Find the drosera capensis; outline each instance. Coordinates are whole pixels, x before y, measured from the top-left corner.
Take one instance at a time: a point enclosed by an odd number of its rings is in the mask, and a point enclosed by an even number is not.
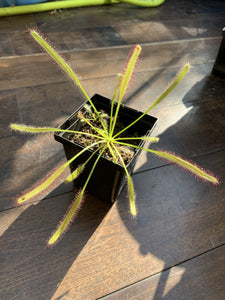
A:
[[[119,146],[124,146],[149,152],[157,156],[181,167],[193,174],[198,178],[216,185],[219,183],[217,178],[213,175],[199,167],[195,164],[167,151],[159,151],[133,144],[132,141],[148,141],[151,143],[158,143],[159,137],[150,137],[146,136],[142,137],[124,137],[124,133],[131,127],[143,118],[154,107],[162,101],[179,83],[183,79],[190,68],[190,63],[185,64],[184,66],[174,79],[156,100],[136,119],[118,132],[114,134],[115,127],[117,122],[119,110],[140,54],[142,49],[140,45],[135,45],[125,65],[124,73],[118,75],[118,81],[113,93],[112,98],[111,110],[109,116],[109,127],[105,122],[102,113],[97,110],[91,99],[88,95],[76,74],[68,64],[36,29],[30,29],[30,34],[80,89],[91,106],[86,107],[87,112],[87,116],[80,114],[79,119],[91,128],[94,133],[47,127],[33,127],[29,125],[15,124],[10,125],[11,129],[26,133],[65,132],[73,134],[77,133],[86,136],[90,136],[94,138],[96,142],[92,142],[68,161],[62,165],[52,174],[45,179],[42,183],[16,199],[18,204],[22,204],[31,200],[36,196],[47,190],[51,184],[59,178],[62,172],[83,153],[94,147],[93,154],[68,177],[66,181],[68,182],[79,176],[84,169],[89,160],[97,153],[97,157],[91,169],[83,186],[75,198],[56,230],[48,240],[48,245],[54,245],[68,229],[70,224],[74,219],[83,201],[86,188],[91,177],[101,157],[107,151],[112,155],[113,162],[121,164],[127,177],[128,194],[130,205],[130,211],[134,218],[137,214],[136,206],[135,191],[131,175],[129,173]],[[96,126],[94,120],[98,120],[101,126]],[[112,109],[115,104],[117,109]]]

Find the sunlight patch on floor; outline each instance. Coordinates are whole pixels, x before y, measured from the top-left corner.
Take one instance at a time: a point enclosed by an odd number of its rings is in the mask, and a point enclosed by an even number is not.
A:
[[[174,267],[170,270],[169,275],[167,281],[165,285],[165,288],[163,294],[163,298],[179,283],[182,279],[182,277],[185,272],[185,268],[179,267],[175,266],[177,267]]]

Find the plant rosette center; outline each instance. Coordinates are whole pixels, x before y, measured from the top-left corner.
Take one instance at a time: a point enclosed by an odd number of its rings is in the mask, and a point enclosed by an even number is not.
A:
[[[77,125],[79,132],[72,134],[65,133],[66,137],[73,142],[78,143],[84,147],[88,147],[91,143],[95,143],[91,148],[92,151],[97,150],[98,154],[105,145],[105,149],[102,156],[122,166],[122,163],[116,151],[115,152],[115,147],[117,148],[126,165],[127,165],[134,155],[136,151],[136,149],[129,147],[131,146],[122,145],[118,142],[120,137],[126,138],[127,135],[135,137],[138,137],[138,133],[130,131],[121,134],[116,138],[110,134],[109,127],[110,129],[110,117],[105,111],[101,110],[99,116],[100,117],[96,117],[91,108],[86,105],[84,107],[86,111],[85,112],[81,111],[77,112],[77,117],[79,120],[79,125]],[[121,121],[117,120],[114,131],[115,135],[125,128],[125,125]],[[136,140],[128,141],[124,141],[134,145],[138,145],[141,140]],[[105,125],[105,129],[102,128],[102,123]],[[99,120],[101,116],[102,122]]]

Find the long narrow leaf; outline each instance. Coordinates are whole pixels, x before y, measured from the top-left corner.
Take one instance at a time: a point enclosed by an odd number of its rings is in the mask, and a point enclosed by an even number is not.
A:
[[[194,164],[177,156],[174,154],[168,152],[151,150],[150,152],[151,152],[160,157],[169,161],[170,162],[174,163],[187,170],[198,177],[205,181],[211,182],[211,183],[215,184],[215,185],[219,183],[217,178],[216,177],[201,169],[201,168]]]
[[[136,123],[142,118],[154,107],[164,99],[179,83],[184,77],[186,73],[187,73],[190,68],[190,65],[188,64],[186,64],[178,75],[165,91],[158,97],[155,101],[141,116],[136,119],[135,120],[135,121],[131,123],[126,127],[115,135],[114,134],[114,138],[118,136]]]
[[[10,124],[10,128],[16,131],[18,131],[26,133],[39,133],[54,132],[58,132],[75,133],[82,134],[84,135],[96,137],[96,138],[100,139],[103,137],[95,135],[91,133],[81,132],[83,131],[78,131],[63,129],[56,128],[50,127],[37,127],[26,125],[20,124],[16,124],[12,123],[14,124]]]
[[[119,151],[114,144],[112,145],[115,150],[115,151],[119,157],[125,171],[127,178],[128,187],[128,191],[130,206],[131,214],[134,216],[138,215],[137,214],[137,212],[135,202],[135,195],[133,183],[132,179],[127,169],[123,159]]]
[[[185,169],[196,176],[204,181],[206,181],[210,182],[215,185],[219,184],[219,182],[217,178],[213,175],[205,171],[196,165],[173,154],[168,152],[160,151],[149,149],[126,143],[120,142],[118,142],[119,144],[139,149],[152,153],[160,157],[178,165],[179,166]]]
[[[91,145],[87,147],[82,150],[67,162],[58,168],[51,176],[46,179],[39,185],[28,192],[19,197],[16,201],[19,204],[21,204],[30,200],[36,196],[41,193],[49,187],[61,174],[74,160],[87,150],[100,142],[96,143],[94,143]]]
[[[131,79],[134,69],[135,66],[137,62],[137,60],[142,50],[140,45],[136,45],[134,48],[130,57],[128,60],[127,65],[125,69],[124,75],[122,79],[119,95],[119,101],[121,101],[122,100],[125,93],[127,89],[129,82]]]
[[[98,149],[94,151],[90,156],[82,165],[78,166],[78,167],[74,172],[73,170],[72,174],[67,177],[66,181],[67,183],[70,182],[75,179],[82,173],[84,169],[87,164],[92,158],[99,150],[100,149]]]
[[[118,80],[117,84],[113,93],[111,105],[110,119],[109,134],[110,135],[112,127],[113,116],[114,104],[117,98],[118,93],[119,91],[119,87],[120,87],[123,75],[122,74],[118,74]]]
[[[116,163],[117,163],[117,158],[110,144],[110,141],[109,143],[108,141],[107,146],[113,158],[113,162]]]
[[[62,221],[57,229],[53,234],[48,241],[48,245],[51,246],[55,244],[62,235],[63,234],[67,231],[70,225],[73,221],[84,199],[84,191],[82,188],[82,190],[74,200],[66,213]]]
[[[33,29],[29,31],[31,35],[39,44],[51,57],[66,73],[74,82],[81,90],[85,96],[88,101],[90,101],[90,99],[82,85],[78,77],[68,64],[65,61],[49,44],[36,30]]]
[[[110,137],[111,135],[112,137],[115,126],[116,123],[119,110],[122,100],[128,86],[129,81],[130,81],[138,58],[141,52],[141,47],[140,45],[136,45],[133,50],[131,55],[127,62],[127,64],[125,68],[125,71],[123,75],[120,87],[119,93],[119,97],[117,105],[113,123],[112,126],[112,128],[110,128]]]
[[[139,140],[148,141],[152,143],[156,143],[160,140],[159,139],[158,137],[153,137],[144,136],[140,137],[130,137],[118,138],[114,139],[117,141],[124,140]]]
[[[106,148],[106,144],[103,148],[103,149],[99,155],[98,156],[94,164],[82,189],[72,205],[67,212],[59,226],[55,232],[51,237],[48,242],[48,245],[52,245],[56,243],[57,241],[61,236],[66,231],[73,220],[79,208],[83,198],[85,190],[90,179],[92,175],[99,160]]]
[[[100,115],[99,114],[95,106],[85,90],[82,85],[78,77],[68,64],[48,43],[36,30],[33,29],[29,31],[31,35],[39,44],[50,56],[62,69],[73,81],[81,90],[82,92],[93,108],[95,112],[99,118],[101,122],[104,129],[106,130],[106,129]]]
[[[85,167],[86,163],[85,163],[81,165],[76,168],[75,171],[71,172],[73,173],[69,175],[66,179],[66,183],[68,183],[72,181],[78,177],[83,171]]]

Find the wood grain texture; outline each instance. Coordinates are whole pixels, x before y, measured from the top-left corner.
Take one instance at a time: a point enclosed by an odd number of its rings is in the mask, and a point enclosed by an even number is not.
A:
[[[46,298],[56,299],[66,293],[67,299],[95,299],[109,293],[147,277],[155,274],[171,266],[176,265],[192,257],[200,254],[224,243],[224,192],[224,151],[216,154],[201,157],[195,161],[207,168],[213,168],[223,182],[217,189],[200,182],[174,166],[169,166],[141,173],[133,176],[137,198],[138,215],[137,220],[133,220],[129,213],[128,202],[125,189],[117,202],[105,216],[107,205],[92,198],[88,198],[76,221],[62,240],[55,248],[45,250],[44,243],[65,211],[66,207],[73,198],[73,193],[66,194],[42,201],[35,205],[24,208],[17,208],[2,213],[1,226],[5,231],[1,238],[1,254],[2,264],[1,273],[7,275],[3,281],[2,298],[6,299],[10,297],[40,299],[40,295]],[[10,222],[11,217],[14,221]]]
[[[143,58],[138,70],[139,72],[157,68],[164,68],[167,66],[176,66],[180,69],[188,60],[191,65],[201,64],[207,61],[214,61],[217,54],[221,38],[211,38],[211,39],[187,41],[169,44],[156,45],[147,44],[143,46]],[[0,85],[0,90],[13,88],[39,85],[49,83],[65,81],[65,75],[51,62],[46,54],[41,54],[33,56],[28,56],[5,58],[0,59],[2,78]],[[130,50],[128,46],[105,49],[92,49],[88,51],[75,51],[62,53],[69,62],[71,66],[75,71],[80,76],[84,79],[117,75],[123,68]],[[160,46],[160,54],[158,50]]]
[[[109,300],[141,299],[145,300],[166,299],[180,299],[184,300],[189,299],[204,299],[208,300],[215,299],[221,300],[224,298],[225,290],[224,284],[225,278],[224,270],[225,262],[225,247],[222,246],[213,251],[202,255],[187,262],[171,268],[168,270],[153,276],[122,290],[100,299]]]
[[[225,191],[225,148],[224,139],[225,117],[225,81],[210,74],[222,39],[220,32],[224,25],[225,9],[224,1],[197,0],[183,1],[168,0],[160,7],[149,9],[123,4],[65,10],[61,12],[49,12],[0,19],[0,215],[0,300],[88,299],[188,299],[224,299]],[[215,173],[220,179],[220,186],[214,187],[199,181],[182,170],[149,154],[141,153],[133,175],[138,213],[137,220],[130,217],[126,186],[114,205],[110,206],[87,194],[85,202],[75,221],[63,239],[53,248],[46,248],[46,241],[61,219],[75,195],[74,187],[63,183],[53,192],[38,199],[35,203],[16,207],[14,200],[21,192],[29,188],[66,159],[62,146],[54,141],[52,134],[38,135],[21,135],[7,129],[11,121],[40,126],[59,126],[84,100],[83,96],[28,36],[26,25],[37,26],[55,45],[81,77],[89,95],[98,93],[110,98],[117,80],[117,74],[122,70],[131,46],[140,42],[144,50],[124,102],[129,106],[144,111],[171,81],[183,64],[189,61],[192,67],[186,78],[177,89],[150,113],[160,119],[152,134],[160,137],[159,145],[150,145],[172,151]]]
[[[50,299],[58,285],[67,273],[74,261],[91,237],[109,209],[108,205],[90,197],[87,198],[82,210],[77,219],[63,240],[63,243],[59,243],[57,247],[47,249],[46,242],[66,211],[68,206],[73,198],[75,193],[69,193],[64,195],[41,202],[35,205],[25,206],[11,210],[6,211],[1,213],[1,256],[0,261],[1,265],[0,276],[1,287],[0,292],[0,299]]]
[[[27,26],[36,26],[37,24],[33,15],[20,15],[16,16],[6,17],[1,17],[0,20],[0,32],[3,33],[10,33],[18,31],[23,32],[27,29]]]
[[[25,191],[36,185],[49,174],[62,164],[66,162],[62,146],[55,142],[52,135],[43,135],[26,137],[24,136],[15,135],[10,137],[2,139],[0,146],[1,155],[0,159],[1,169],[0,177],[1,181],[0,200],[0,210],[4,210],[16,206],[15,199]],[[72,184],[65,184],[58,187],[53,193],[53,195],[57,194],[61,194],[72,190],[73,188]],[[63,180],[70,174],[68,169]]]
[[[3,91],[1,92],[0,93],[0,104],[1,110],[0,129],[0,138],[7,137],[12,135],[12,133],[9,129],[9,124],[14,122],[16,123],[20,121],[19,110],[17,105],[16,96],[16,92],[14,91]]]
[[[103,295],[128,285],[159,272],[164,269],[208,250],[219,245],[224,244],[224,189],[223,185],[216,189],[196,181],[186,173],[172,166],[161,168],[133,176],[137,199],[138,216],[136,221],[128,214],[129,208],[125,189],[117,202],[117,206],[113,208],[82,252],[79,257],[73,264],[54,295],[53,300],[67,292],[66,299],[95,299]],[[216,160],[218,167],[224,165],[224,152],[219,155],[209,156],[198,162],[205,166],[211,168],[208,162],[213,160],[214,169]],[[223,174],[216,167],[216,171],[224,179]]]

